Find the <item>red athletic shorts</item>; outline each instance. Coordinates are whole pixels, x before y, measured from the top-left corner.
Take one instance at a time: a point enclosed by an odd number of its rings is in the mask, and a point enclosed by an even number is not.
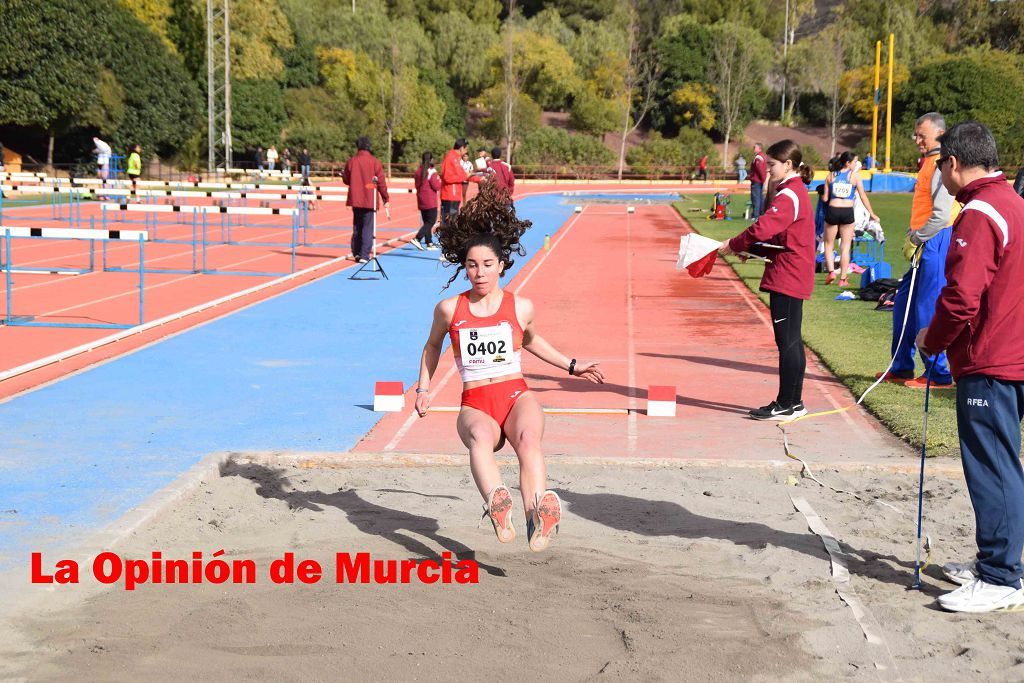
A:
[[[506,421],[516,401],[525,393],[529,391],[528,387],[524,379],[520,378],[474,387],[463,391],[461,405],[465,407],[470,407],[484,412],[491,416],[503,430]]]

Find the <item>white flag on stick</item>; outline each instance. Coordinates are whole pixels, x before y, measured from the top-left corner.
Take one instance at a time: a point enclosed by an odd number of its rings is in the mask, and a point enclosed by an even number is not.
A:
[[[677,270],[687,270],[694,277],[701,277],[711,272],[712,268],[717,257],[717,251],[720,246],[720,242],[695,233],[690,233],[681,237],[678,258],[676,265]]]

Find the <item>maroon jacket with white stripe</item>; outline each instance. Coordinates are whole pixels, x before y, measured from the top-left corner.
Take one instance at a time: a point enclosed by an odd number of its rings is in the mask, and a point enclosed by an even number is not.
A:
[[[510,196],[514,193],[515,179],[513,172],[509,164],[503,160],[499,159],[493,159],[486,164],[493,174],[499,190],[507,189]]]
[[[729,241],[730,248],[735,252],[744,251],[769,258],[771,262],[766,265],[760,287],[762,291],[774,292],[806,300],[811,298],[814,284],[815,246],[814,213],[807,190],[800,176],[794,176],[779,185],[777,192],[762,216],[744,232]],[[782,249],[759,249],[754,246],[757,241],[784,247]]]
[[[1000,171],[971,182],[957,194],[956,200],[964,205],[953,226],[945,268],[947,283],[941,292],[925,340],[925,347],[932,351],[946,350],[954,378],[977,374],[1008,381],[1024,381],[1024,200],[1015,193]]]

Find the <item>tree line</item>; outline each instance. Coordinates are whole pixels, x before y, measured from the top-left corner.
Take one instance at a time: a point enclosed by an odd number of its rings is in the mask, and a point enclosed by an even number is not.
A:
[[[247,0],[231,4],[233,138],[237,157],[256,145],[307,147],[317,160],[344,160],[358,135],[370,135],[385,163],[413,163],[427,149],[437,155],[467,133],[475,145],[503,144],[514,164],[583,169],[596,166],[647,172],[692,164],[705,153],[729,168],[746,124],[756,118],[829,127],[834,141],[845,124],[872,121],[874,43],[896,33],[894,165],[911,166],[918,155],[908,136],[914,117],[938,109],[951,121],[979,118],[993,128],[1005,157],[1018,161],[1024,152],[1024,115],[1012,100],[1023,83],[1024,3],[993,3],[982,0],[850,0],[823,8],[802,0],[784,0]],[[130,143],[187,168],[201,167],[205,158],[206,0],[4,0],[0,22],[0,141],[53,162],[87,159],[94,134],[124,150]],[[626,140],[640,132],[644,142],[627,148]]]

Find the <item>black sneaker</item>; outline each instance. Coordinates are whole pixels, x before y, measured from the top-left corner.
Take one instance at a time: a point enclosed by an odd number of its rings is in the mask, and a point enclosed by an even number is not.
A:
[[[787,421],[807,414],[807,410],[802,402],[796,404],[788,408],[784,408],[774,401],[765,406],[751,410],[747,413],[749,417],[756,420],[762,420]]]

